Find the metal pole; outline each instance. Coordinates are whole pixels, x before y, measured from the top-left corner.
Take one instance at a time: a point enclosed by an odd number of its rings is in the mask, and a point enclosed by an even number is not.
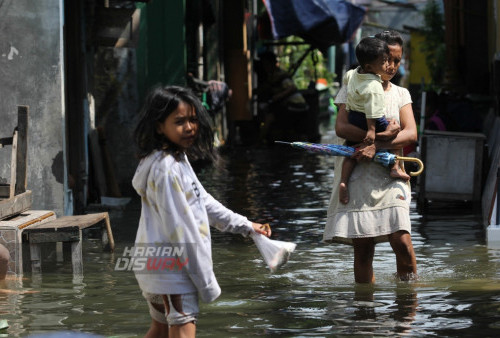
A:
[[[425,127],[425,120],[426,96],[426,92],[424,91],[422,92],[421,101],[420,117],[419,134],[419,141],[418,139],[419,148],[421,147],[422,137]]]
[[[500,206],[499,202],[500,182],[500,166],[497,170],[497,183],[496,202],[496,212],[497,210],[496,217],[496,225],[499,225],[500,223]]]
[[[422,153],[422,146],[421,148],[422,141],[422,137],[425,127],[425,122],[426,102],[426,98],[425,81],[423,76],[421,79],[421,99],[420,114],[420,118],[418,134],[418,139],[417,150]]]

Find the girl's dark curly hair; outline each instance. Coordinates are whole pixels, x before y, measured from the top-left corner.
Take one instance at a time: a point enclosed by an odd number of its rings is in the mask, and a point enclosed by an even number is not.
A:
[[[151,90],[146,99],[139,116],[138,122],[134,131],[134,139],[138,148],[138,154],[139,158],[144,158],[156,150],[161,150],[173,155],[179,160],[181,155],[184,150],[179,147],[157,131],[158,124],[163,123],[168,116],[177,109],[180,102],[183,102],[189,105],[195,110],[198,121],[198,134],[195,141],[191,147],[185,151],[191,161],[206,160],[212,162],[217,162],[218,156],[214,148],[214,139],[210,117],[198,98],[190,89],[177,86],[157,86]]]

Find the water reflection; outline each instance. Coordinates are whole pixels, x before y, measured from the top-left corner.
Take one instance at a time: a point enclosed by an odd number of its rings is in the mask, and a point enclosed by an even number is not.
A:
[[[374,262],[377,283],[373,286],[357,285],[353,282],[352,248],[344,245],[328,245],[320,243],[333,174],[333,159],[304,153],[292,149],[274,148],[270,149],[237,149],[225,154],[228,162],[228,173],[205,171],[199,175],[206,189],[227,206],[258,221],[270,222],[274,230],[274,238],[296,242],[298,246],[286,267],[273,274],[269,273],[251,240],[213,231],[213,254],[215,271],[222,288],[222,296],[212,304],[201,304],[198,337],[241,337],[256,335],[304,337],[309,336],[327,337],[347,335],[368,336],[426,335],[443,336],[475,335],[496,336],[500,333],[500,250],[486,247],[479,216],[459,204],[449,211],[446,207],[434,208],[430,214],[420,215],[412,203],[413,241],[418,261],[419,281],[401,282],[395,278],[395,259],[389,244],[377,245]],[[0,288],[9,289],[13,293],[0,292],[0,319],[6,319],[10,325],[5,334],[15,337],[58,331],[77,331],[109,336],[132,337],[143,336],[150,322],[148,311],[132,273],[113,270],[124,248],[133,244],[140,205],[134,200],[124,211],[110,213],[117,248],[114,254],[102,252],[99,242],[89,241],[84,242],[84,278],[80,281],[73,280],[70,262],[47,261],[40,278],[36,279],[26,272],[24,281],[8,280]],[[37,293],[21,293],[27,290]]]

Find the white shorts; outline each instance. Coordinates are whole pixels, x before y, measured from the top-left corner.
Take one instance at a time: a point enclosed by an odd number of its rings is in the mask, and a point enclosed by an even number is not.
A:
[[[146,292],[143,292],[143,296],[147,300],[151,317],[156,321],[170,326],[177,325],[181,325],[192,322],[196,323],[199,312],[198,297],[196,292],[187,294],[167,295],[150,294]]]

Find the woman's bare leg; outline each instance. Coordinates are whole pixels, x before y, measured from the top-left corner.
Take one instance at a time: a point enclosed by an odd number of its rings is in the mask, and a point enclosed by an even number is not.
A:
[[[398,277],[402,280],[408,280],[417,277],[417,267],[416,258],[414,250],[411,239],[411,235],[405,231],[399,231],[389,235],[389,240],[392,248],[396,256],[397,269],[397,273]]]
[[[375,286],[371,283],[356,283],[354,290],[355,290],[354,297],[354,316],[355,320],[376,320],[375,306],[373,306]]]
[[[187,323],[182,325],[172,325],[170,328],[169,335],[170,333],[170,338],[194,338],[196,334],[196,326],[192,321],[191,323]]]
[[[354,255],[354,267],[355,283],[375,283],[375,278],[373,272],[373,262],[375,247],[375,243],[373,238],[360,238],[356,239],[353,239]]]
[[[149,329],[145,336],[147,338],[168,338],[169,336],[169,328],[167,324],[165,324],[158,322],[153,319]]]

